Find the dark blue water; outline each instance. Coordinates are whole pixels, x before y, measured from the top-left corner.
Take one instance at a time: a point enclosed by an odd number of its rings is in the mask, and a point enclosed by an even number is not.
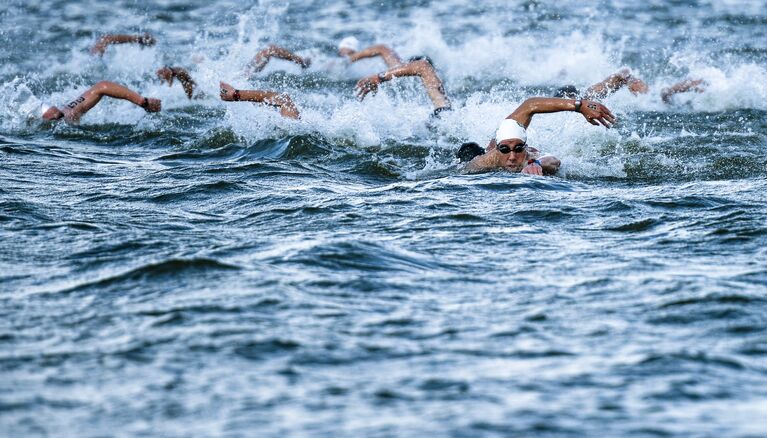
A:
[[[757,437],[767,435],[767,77],[767,4],[763,1],[525,2],[278,2],[116,1],[9,1],[0,7],[0,308],[0,436],[590,436]],[[651,93],[637,98],[624,90],[604,100],[621,120],[614,130],[592,127],[574,113],[535,116],[529,142],[563,160],[557,177],[540,178],[502,173],[462,176],[451,154],[462,141],[484,142],[525,97],[549,93],[562,84],[590,85],[626,65],[650,84]],[[384,69],[380,60],[345,68],[332,54],[338,39],[351,33],[367,43],[389,43],[405,57],[429,54],[442,74],[456,110],[428,124],[431,107],[417,80],[400,80],[360,104],[353,97],[355,79]],[[41,124],[28,118],[42,100],[61,104],[104,78],[163,100],[163,113],[151,116],[125,102],[103,100],[78,126]],[[270,108],[217,101],[219,79],[241,88],[267,88],[290,93],[303,113],[303,121],[286,121]],[[250,82],[240,73],[257,49],[275,41],[315,60],[308,71],[276,61]],[[113,47],[99,60],[86,49],[104,32],[154,32],[159,42],[154,48]],[[189,102],[181,90],[152,81],[153,71],[166,63],[187,67],[206,96]],[[707,91],[681,96],[671,108],[660,101],[659,89],[685,77],[706,79]]]

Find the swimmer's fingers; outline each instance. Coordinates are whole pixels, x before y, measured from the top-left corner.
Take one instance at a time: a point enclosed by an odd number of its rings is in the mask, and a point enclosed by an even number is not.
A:
[[[356,96],[358,100],[362,101],[367,93],[367,91],[362,87],[360,87],[359,84],[356,88]]]
[[[377,85],[369,78],[364,78],[357,82],[356,88],[357,92],[357,96],[359,100],[363,100],[366,95],[371,92],[375,93],[377,89]]]
[[[597,123],[593,123],[593,124],[598,126],[598,124],[598,123],[600,124],[609,129],[611,126],[605,119],[604,117],[599,117],[601,118],[596,118]]]
[[[617,119],[605,106],[604,109],[600,122],[605,126],[608,128],[612,127],[617,121]]]

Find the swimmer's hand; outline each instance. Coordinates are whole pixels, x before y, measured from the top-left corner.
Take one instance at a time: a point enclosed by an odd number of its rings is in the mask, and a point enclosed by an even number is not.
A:
[[[617,120],[607,107],[597,102],[589,100],[583,100],[581,105],[580,112],[590,124],[597,126],[602,125],[609,129],[613,125],[615,124]]]
[[[633,78],[629,79],[628,86],[629,91],[634,95],[642,94],[646,94],[649,90],[649,86],[645,82],[638,78]]]
[[[142,107],[148,112],[152,113],[161,111],[161,100],[154,98],[145,98],[145,104],[146,105],[142,104]]]
[[[221,100],[226,101],[235,101],[235,89],[231,85],[224,82],[220,82],[220,96]]]
[[[138,37],[137,40],[138,43],[143,46],[153,46],[156,42],[155,38],[150,34],[148,33],[144,33],[144,34]]]
[[[173,71],[169,68],[168,67],[164,67],[162,68],[157,70],[156,74],[160,81],[164,81],[168,83],[169,87],[173,85],[174,77]]]
[[[378,75],[373,75],[360,79],[356,85],[356,91],[357,97],[361,102],[365,97],[366,95],[372,92],[374,94],[376,93],[381,82],[381,80]]]
[[[521,171],[521,173],[525,174],[543,176],[543,169],[541,165],[537,163],[531,163],[524,167]]]

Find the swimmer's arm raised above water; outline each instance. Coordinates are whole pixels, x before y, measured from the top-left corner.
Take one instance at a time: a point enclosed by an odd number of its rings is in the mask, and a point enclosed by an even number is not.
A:
[[[375,93],[381,83],[389,81],[397,77],[416,76],[420,77],[435,108],[447,108],[451,106],[450,102],[445,93],[443,84],[432,64],[426,60],[417,60],[396,68],[391,69],[381,74],[368,76],[359,80],[356,86],[358,99],[363,100],[366,95],[372,92]]]
[[[100,81],[84,93],[77,99],[60,108],[52,107],[42,117],[47,120],[53,120],[63,118],[69,122],[77,122],[84,114],[95,106],[105,96],[129,101],[138,106],[142,107],[148,112],[157,112],[161,110],[161,101],[158,99],[146,98],[135,92],[121,85],[107,81]]]
[[[178,67],[166,67],[168,66],[158,69],[156,73],[159,79],[167,82],[169,86],[172,86],[174,78],[178,78],[185,92],[189,99],[192,99],[192,97],[196,83],[185,69]]]
[[[99,38],[96,44],[91,49],[91,53],[99,56],[103,55],[107,47],[114,44],[135,43],[145,46],[151,46],[155,44],[155,40],[153,36],[147,33],[140,35],[133,35],[115,34],[105,35]]]
[[[261,90],[239,90],[235,89],[230,85],[220,81],[220,96],[223,101],[246,101],[265,104],[279,108],[280,114],[284,117],[294,119],[300,119],[300,113],[290,97],[287,94]]]
[[[664,103],[668,104],[672,104],[672,97],[676,94],[687,92],[691,90],[700,93],[705,92],[705,81],[701,79],[693,80],[688,79],[677,83],[668,88],[664,88],[661,92],[661,96]]]
[[[262,71],[267,65],[271,58],[276,58],[286,60],[297,64],[305,69],[309,67],[311,63],[311,59],[300,56],[282,47],[275,45],[271,45],[256,54],[253,59],[248,65],[248,74],[251,75]]]
[[[592,99],[597,98],[603,98],[617,91],[624,86],[628,86],[629,91],[634,95],[647,93],[649,88],[645,82],[638,78],[634,77],[628,69],[622,69],[604,80],[588,88],[584,94],[588,98]]]
[[[523,127],[527,128],[531,122],[532,118],[535,114],[552,113],[566,111],[576,111],[583,115],[590,124],[598,126],[600,124],[609,129],[616,121],[615,117],[608,108],[597,102],[589,100],[584,100],[580,101],[580,108],[575,108],[578,100],[540,97],[534,97],[526,100],[512,113],[506,119],[512,119],[520,123]]]
[[[380,45],[374,45],[359,51],[351,53],[348,57],[351,63],[362,59],[371,58],[379,56],[382,57],[387,67],[391,69],[402,65],[403,62],[396,52],[387,46],[379,44]]]

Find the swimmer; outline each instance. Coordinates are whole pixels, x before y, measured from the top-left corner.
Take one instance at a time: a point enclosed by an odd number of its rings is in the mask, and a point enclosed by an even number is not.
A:
[[[535,97],[526,100],[500,124],[495,136],[490,142],[485,152],[477,143],[464,143],[456,155],[464,162],[468,161],[462,172],[471,174],[503,169],[511,172],[535,175],[553,175],[557,173],[561,163],[557,158],[549,155],[541,156],[538,150],[527,145],[527,135],[526,130],[535,114],[552,113],[566,111],[574,111],[583,115],[590,124],[598,126],[602,125],[609,128],[616,122],[616,118],[605,106],[597,102],[589,100]]]
[[[220,96],[222,101],[244,101],[261,103],[279,108],[280,114],[284,117],[297,120],[300,119],[300,113],[290,97],[287,94],[261,90],[241,90],[235,89],[230,85],[220,81]]]
[[[188,98],[191,99],[193,94],[196,83],[185,69],[178,67],[165,66],[164,68],[158,69],[156,73],[158,78],[162,81],[166,81],[169,86],[173,86],[174,78],[177,78],[181,84]]]
[[[440,112],[451,110],[451,104],[445,92],[443,83],[432,64],[428,58],[421,58],[396,68],[390,69],[385,72],[370,76],[360,79],[356,85],[357,96],[361,101],[371,92],[375,94],[382,83],[386,82],[398,77],[415,76],[420,77],[434,106],[433,116],[439,116]]]
[[[571,85],[559,88],[555,93],[553,97],[576,99],[574,98],[595,99],[602,99],[616,92],[625,86],[633,95],[644,94],[649,93],[649,86],[642,80],[632,75],[629,69],[623,69],[588,88],[585,92],[581,93],[576,87]],[[673,103],[672,99],[673,95],[686,92],[692,90],[698,92],[703,92],[705,88],[704,80],[691,80],[687,79],[677,83],[661,91],[661,97],[664,103],[669,104]]]
[[[113,34],[105,35],[99,38],[97,42],[91,49],[91,53],[95,55],[102,56],[109,45],[131,43],[135,43],[144,46],[153,46],[156,42],[153,36],[147,33],[140,35],[135,35]]]
[[[149,112],[159,112],[161,109],[161,101],[158,99],[144,97],[137,93],[121,85],[107,81],[100,81],[93,86],[79,97],[73,101],[59,108],[59,107],[45,105],[41,108],[42,118],[45,120],[58,120],[63,118],[67,122],[75,124],[79,122],[81,117],[96,105],[105,96],[111,97],[117,99],[127,100]]]
[[[308,68],[311,64],[311,59],[306,57],[302,57],[282,47],[275,45],[271,45],[256,54],[253,59],[248,65],[246,69],[246,75],[250,77],[263,70],[272,58],[282,59],[288,61],[298,64],[303,69]]]

